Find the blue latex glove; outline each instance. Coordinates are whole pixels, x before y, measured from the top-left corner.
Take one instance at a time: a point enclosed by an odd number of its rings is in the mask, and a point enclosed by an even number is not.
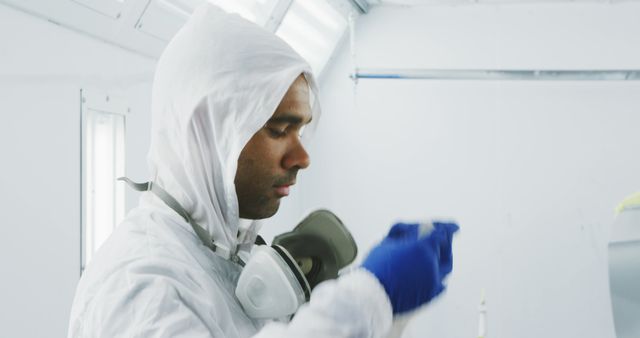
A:
[[[419,238],[419,224],[411,224],[399,223],[394,225],[385,239],[369,253],[362,266],[374,274],[382,284],[391,302],[394,315],[409,312],[430,301],[444,290],[443,280],[452,270],[452,236],[459,228],[456,223],[433,222],[433,231]]]

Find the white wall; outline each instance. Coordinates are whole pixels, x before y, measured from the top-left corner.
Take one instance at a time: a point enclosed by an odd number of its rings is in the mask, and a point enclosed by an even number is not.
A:
[[[3,269],[0,291],[0,337],[66,337],[69,312],[80,269],[80,88],[112,93],[128,101],[133,109],[127,120],[127,174],[136,178],[147,178],[145,156],[148,144],[150,83],[154,62],[14,10],[0,5],[0,110],[2,118],[0,125],[0,212],[3,219],[0,228],[0,265]],[[128,206],[135,204],[136,194],[128,194]]]
[[[567,337],[614,338],[608,287],[606,247],[614,206],[627,195],[640,189],[640,136],[640,84],[636,82],[514,82],[386,80],[361,80],[353,93],[348,46],[344,44],[321,87],[324,113],[312,151],[311,167],[301,178],[291,201],[284,202],[283,214],[268,222],[264,232],[270,235],[284,230],[311,208],[322,207],[333,209],[352,230],[361,248],[360,259],[395,220],[417,220],[437,216],[456,218],[462,226],[454,246],[454,268],[447,293],[421,312],[408,328],[405,337],[477,337],[477,308],[482,288],[486,288],[488,307],[488,337]],[[489,5],[401,7],[378,7],[359,19],[356,26],[357,66],[365,68],[535,68],[593,69],[640,68],[638,3],[569,4],[555,5]]]
[[[455,243],[455,265],[447,294],[428,308],[408,327],[407,337],[474,337],[480,288],[486,287],[489,306],[489,337],[613,337],[606,272],[606,239],[614,205],[624,196],[640,188],[638,139],[640,86],[634,83],[430,81],[361,80],[356,90],[355,107],[346,44],[323,78],[322,90],[324,114],[312,152],[312,167],[304,174],[280,213],[263,228],[267,239],[287,229],[307,211],[317,207],[330,207],[353,229],[363,256],[395,220],[445,216],[455,217],[463,227]],[[0,232],[0,262],[3,266],[0,313],[0,337],[65,336],[71,300],[79,272],[80,182],[80,88],[108,91],[128,99],[133,109],[127,123],[127,174],[135,179],[146,179],[145,156],[148,144],[148,113],[153,62],[0,5],[0,110],[4,119],[0,126],[0,209],[4,218]],[[472,6],[406,8],[378,7],[357,22],[358,65],[362,67],[399,68],[640,68],[639,22],[635,17],[639,4],[595,4]],[[138,193],[128,191],[127,207],[135,206]]]

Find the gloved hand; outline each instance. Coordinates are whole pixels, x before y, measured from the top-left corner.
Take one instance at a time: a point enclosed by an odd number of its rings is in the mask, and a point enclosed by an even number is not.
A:
[[[399,314],[411,311],[428,302],[442,292],[445,287],[442,282],[446,275],[452,271],[452,236],[459,228],[456,223],[433,222],[433,232],[420,237],[420,225],[400,223],[394,225],[385,239],[369,253],[362,266],[376,276],[383,286],[391,302],[394,314]]]

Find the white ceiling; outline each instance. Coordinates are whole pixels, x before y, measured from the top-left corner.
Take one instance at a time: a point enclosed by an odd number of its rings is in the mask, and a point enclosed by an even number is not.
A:
[[[206,1],[217,2],[227,2],[234,5],[242,3],[248,6],[254,2],[263,4],[266,0],[64,0],[0,0],[0,4],[4,4],[57,24],[151,58],[157,58],[166,44],[187,19],[189,15],[197,5]],[[563,3],[616,3],[640,0],[325,0],[347,17],[349,12],[354,10],[353,3],[367,2],[373,6],[419,6],[424,5],[451,6],[485,4],[490,5],[500,4]],[[288,9],[294,0],[269,0],[277,3],[280,9],[271,14],[272,24],[265,26],[274,31],[283,19]],[[318,0],[297,0],[312,3]],[[331,49],[336,46],[333,42]]]
[[[207,1],[216,4],[227,11],[236,13],[272,31],[280,36],[309,61],[313,69],[319,74],[333,52],[338,42],[346,30],[347,18],[357,12],[351,0],[168,0],[0,0],[0,3],[64,27],[150,58],[157,59],[168,42],[185,22],[196,7]]]

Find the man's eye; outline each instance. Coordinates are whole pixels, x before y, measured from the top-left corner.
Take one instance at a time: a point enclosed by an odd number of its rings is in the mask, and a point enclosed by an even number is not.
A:
[[[273,128],[267,128],[267,129],[271,135],[271,136],[276,137],[282,137],[287,135],[287,130],[285,129],[281,130]]]

